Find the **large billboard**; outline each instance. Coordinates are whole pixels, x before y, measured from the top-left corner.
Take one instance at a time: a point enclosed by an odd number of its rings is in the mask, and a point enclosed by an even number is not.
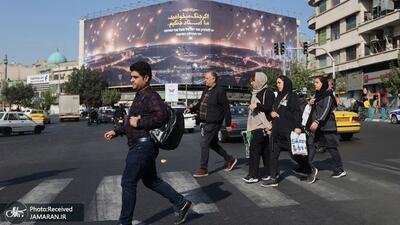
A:
[[[163,3],[84,21],[84,63],[94,69],[99,70],[106,81],[112,86],[122,86],[129,85],[130,76],[129,67],[133,62],[144,60],[150,63],[153,69],[153,77],[152,84],[178,83],[183,84],[203,84],[203,74],[208,71],[216,71],[219,75],[219,81],[222,85],[237,86],[247,86],[250,75],[265,68],[281,68],[281,60],[273,54],[273,44],[277,42],[285,42],[286,48],[296,47],[297,26],[295,18],[288,17],[211,1],[184,0]]]

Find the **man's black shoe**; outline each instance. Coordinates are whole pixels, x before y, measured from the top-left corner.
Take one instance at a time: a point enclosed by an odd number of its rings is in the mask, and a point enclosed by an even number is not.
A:
[[[292,172],[299,176],[303,177],[307,177],[308,175],[305,171],[304,169],[300,168],[294,168],[293,167]]]
[[[187,200],[183,207],[177,212],[176,213],[176,219],[174,223],[176,225],[177,225],[181,224],[185,222],[190,208],[191,208],[192,204],[193,203]]]

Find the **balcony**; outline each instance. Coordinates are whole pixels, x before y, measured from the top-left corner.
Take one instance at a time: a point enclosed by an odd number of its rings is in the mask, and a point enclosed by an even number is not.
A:
[[[384,16],[379,17],[371,20],[369,20],[359,25],[358,30],[359,34],[363,34],[369,32],[373,30],[381,29],[385,27],[392,26],[400,25],[400,10],[396,8],[396,10]]]
[[[330,24],[339,20],[340,19],[345,18],[356,13],[360,11],[360,7],[358,1],[352,1],[348,0],[343,2],[333,8],[331,8],[324,12],[316,15],[316,22],[315,29],[318,30]]]
[[[308,21],[308,28],[312,30],[315,30],[316,20],[316,15],[313,15]]]
[[[400,49],[390,49],[392,50],[388,50],[374,54],[366,56],[359,58],[359,65],[361,66],[365,66],[369,65],[383,62],[388,61],[395,60],[399,57],[400,51]]]
[[[321,0],[308,0],[308,4],[311,6],[315,7]]]
[[[340,38],[336,40],[332,41],[328,40],[326,44],[319,46],[325,48],[328,52],[331,52],[343,49],[351,46],[360,44],[362,41],[361,37],[357,34],[357,29],[353,29],[351,30],[340,34]],[[318,49],[316,51],[316,57],[326,54],[326,52],[322,50]],[[319,47],[318,46],[314,46],[317,47]]]

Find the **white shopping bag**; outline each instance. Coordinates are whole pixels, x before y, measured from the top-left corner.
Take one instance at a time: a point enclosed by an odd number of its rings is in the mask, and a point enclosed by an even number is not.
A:
[[[296,133],[292,131],[290,136],[291,142],[291,150],[293,155],[304,155],[304,156],[308,155],[306,141],[306,137],[305,133],[302,133],[299,135]]]
[[[306,126],[306,124],[310,115],[312,107],[308,104],[307,104],[303,112],[302,117],[302,125],[305,126]]]

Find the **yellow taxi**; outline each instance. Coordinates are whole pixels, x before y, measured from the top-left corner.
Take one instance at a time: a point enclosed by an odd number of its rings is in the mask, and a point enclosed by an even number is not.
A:
[[[353,136],[353,134],[358,133],[360,132],[361,128],[361,123],[360,123],[358,114],[354,112],[344,111],[335,111],[334,114],[335,114],[337,129],[338,134],[342,137],[343,140],[350,140]]]
[[[45,124],[50,124],[50,118],[46,111],[42,110],[39,110],[33,109],[28,115],[30,118],[36,122],[41,122]]]

